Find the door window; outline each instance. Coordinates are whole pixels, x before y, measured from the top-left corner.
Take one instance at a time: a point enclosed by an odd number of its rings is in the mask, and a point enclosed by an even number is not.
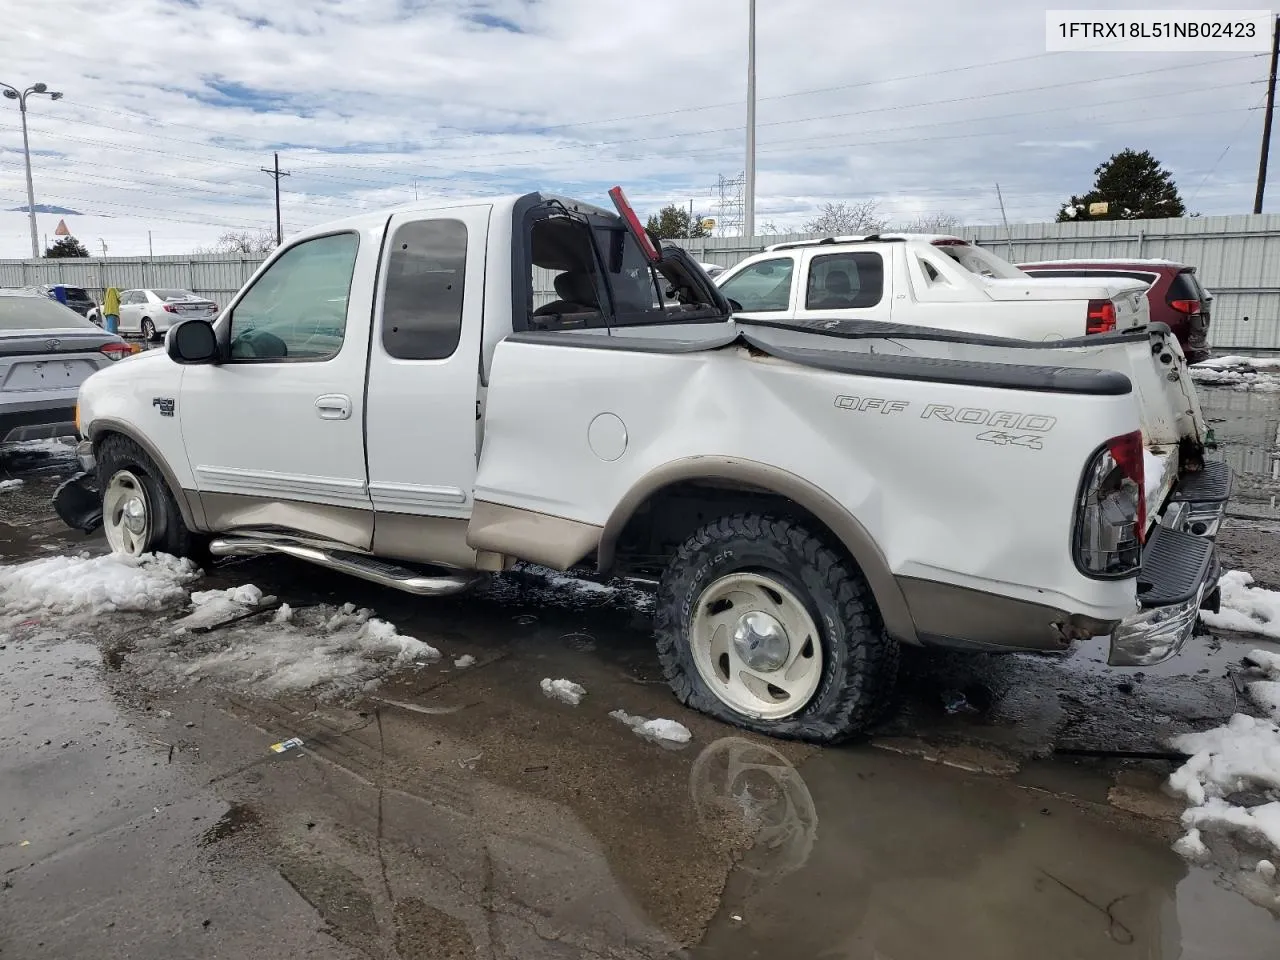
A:
[[[388,354],[398,359],[421,360],[445,359],[453,354],[460,340],[467,247],[467,228],[461,221],[449,219],[411,222],[401,225],[392,237],[382,315],[382,343]]]
[[[751,265],[724,282],[720,289],[724,296],[740,305],[740,312],[786,311],[789,307],[794,263],[793,258],[787,257],[762,261]]]
[[[850,252],[813,257],[811,261],[806,296],[806,310],[863,309],[876,306],[883,297],[883,260],[880,254],[871,252]]]
[[[230,353],[233,360],[281,360],[322,361],[336,356],[344,340],[349,296],[359,240],[356,233],[342,233],[303,241],[284,252],[256,281],[237,304],[230,317]]]

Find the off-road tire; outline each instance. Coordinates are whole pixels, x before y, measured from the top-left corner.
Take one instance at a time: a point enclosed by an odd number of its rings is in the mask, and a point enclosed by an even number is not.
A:
[[[134,440],[119,434],[110,434],[95,446],[99,490],[105,492],[113,475],[121,470],[129,470],[136,475],[144,487],[153,520],[147,552],[160,552],[191,559],[199,564],[208,561],[208,538],[190,531],[185,524],[175,498],[157,465]]]
[[[769,736],[820,743],[835,743],[862,734],[891,705],[899,659],[898,644],[888,636],[870,588],[854,564],[822,538],[794,520],[744,512],[718,519],[700,528],[678,547],[661,579],[655,606],[655,630],[658,654],[666,678],[677,698],[687,706],[731,724]],[[812,697],[799,711],[779,720],[761,720],[734,709],[711,690],[696,667],[690,644],[690,623],[704,589],[720,578],[744,570],[775,578],[805,604],[818,629],[823,650],[822,676]]]

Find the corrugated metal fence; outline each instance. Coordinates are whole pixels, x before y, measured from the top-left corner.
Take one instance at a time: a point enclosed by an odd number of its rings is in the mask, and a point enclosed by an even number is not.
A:
[[[1196,265],[1201,282],[1214,294],[1211,341],[1218,350],[1280,350],[1280,214],[1265,214],[1157,220],[1110,221],[1070,224],[1013,224],[1010,237],[998,226],[962,227],[957,233],[1016,263],[1053,259],[1114,258],[1158,258]],[[25,286],[59,282],[82,286],[99,298],[106,286],[185,288],[224,304],[260,264],[262,258],[219,255],[196,255],[147,258],[94,258],[83,260],[0,260],[0,286]],[[772,243],[805,238],[807,234],[750,238],[715,238],[679,241],[704,262],[728,266]],[[539,301],[552,298],[552,291],[539,289]],[[538,286],[550,286],[540,275]]]

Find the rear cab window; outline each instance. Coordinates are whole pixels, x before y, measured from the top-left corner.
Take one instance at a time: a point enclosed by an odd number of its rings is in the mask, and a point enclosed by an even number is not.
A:
[[[526,307],[520,306],[521,294],[517,288],[513,325],[514,329],[563,330],[697,322],[722,322],[726,315],[683,277],[680,264],[672,257],[651,265],[619,217],[594,213],[571,213],[557,201],[546,201],[527,213],[523,221]]]
[[[406,222],[398,227],[391,240],[382,313],[382,345],[393,358],[409,360],[443,360],[454,354],[461,337],[468,234],[466,224],[454,218]]]

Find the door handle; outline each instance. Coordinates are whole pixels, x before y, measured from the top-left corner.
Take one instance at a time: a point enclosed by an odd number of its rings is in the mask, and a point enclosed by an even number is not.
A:
[[[349,397],[339,394],[329,394],[318,397],[315,402],[315,407],[320,418],[335,420],[345,420],[351,417],[351,401]]]

